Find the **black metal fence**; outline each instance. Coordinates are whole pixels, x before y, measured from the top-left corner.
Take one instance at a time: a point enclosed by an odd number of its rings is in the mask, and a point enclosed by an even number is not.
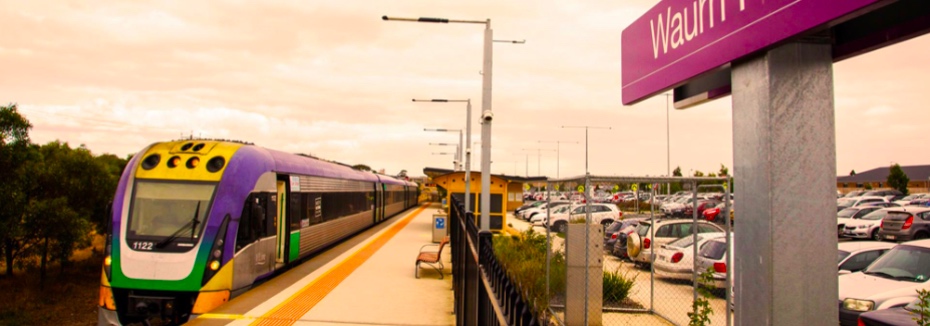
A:
[[[494,255],[492,241],[492,233],[488,231],[479,231],[473,213],[464,211],[464,206],[453,196],[450,208],[450,244],[452,253],[453,290],[457,325],[540,325],[540,319],[535,315],[520,295],[521,291],[508,277]]]

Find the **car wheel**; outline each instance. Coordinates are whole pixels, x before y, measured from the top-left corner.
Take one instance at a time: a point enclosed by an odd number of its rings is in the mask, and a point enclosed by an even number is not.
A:
[[[876,229],[872,231],[871,235],[871,239],[875,241],[881,241],[881,238],[879,234],[879,230],[877,229]]]
[[[567,233],[567,222],[563,221],[559,221],[554,224],[554,228],[555,228],[557,232],[562,233]]]
[[[927,233],[923,232],[919,232],[915,234],[914,238],[915,240],[920,239],[925,239],[928,237]]]

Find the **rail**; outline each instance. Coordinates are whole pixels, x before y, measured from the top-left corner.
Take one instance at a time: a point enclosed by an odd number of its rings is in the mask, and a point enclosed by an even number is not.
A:
[[[492,233],[488,231],[479,231],[473,213],[464,211],[464,206],[453,196],[450,208],[450,243],[452,251],[452,261],[454,304],[454,310],[456,317],[456,325],[521,325],[526,326],[541,325],[539,318],[533,314],[531,308],[520,295],[523,291],[512,282],[494,255],[492,241]]]

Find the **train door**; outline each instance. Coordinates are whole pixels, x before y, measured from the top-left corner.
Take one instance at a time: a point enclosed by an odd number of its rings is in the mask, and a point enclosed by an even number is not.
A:
[[[287,196],[287,186],[285,181],[279,180],[277,182],[277,190],[278,206],[277,215],[275,220],[277,245],[276,243],[276,265],[280,266],[284,264],[287,252],[288,226],[288,222],[286,217],[288,197]]]
[[[379,183],[374,184],[375,190],[375,201],[374,205],[375,209],[374,208],[375,214],[375,222],[379,222],[383,220],[384,215],[383,208],[383,191],[379,188],[381,187]]]

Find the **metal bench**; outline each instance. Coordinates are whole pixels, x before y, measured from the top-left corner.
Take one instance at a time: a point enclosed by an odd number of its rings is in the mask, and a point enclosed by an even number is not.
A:
[[[439,272],[440,279],[444,278],[442,271],[444,267],[441,256],[443,250],[445,246],[449,241],[449,237],[445,236],[439,244],[428,244],[421,247],[416,260],[415,273],[415,277],[419,279],[419,274],[420,264],[423,263],[427,264]],[[429,247],[438,247],[438,249],[434,251],[428,250],[423,250]]]

